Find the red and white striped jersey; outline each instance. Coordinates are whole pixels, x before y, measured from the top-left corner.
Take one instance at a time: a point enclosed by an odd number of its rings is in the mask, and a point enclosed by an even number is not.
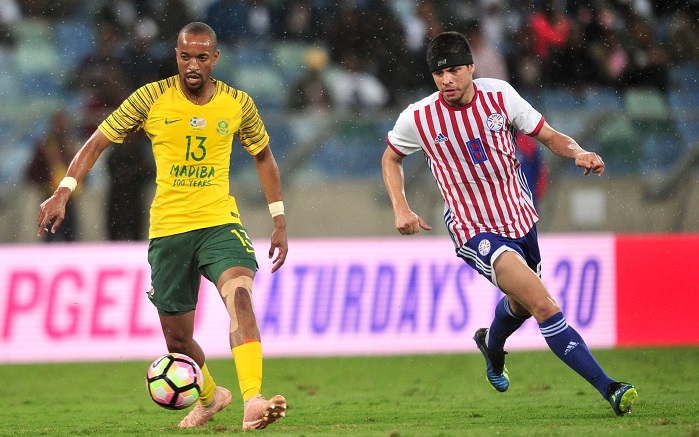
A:
[[[449,106],[437,92],[409,106],[400,115],[394,127],[387,135],[388,145],[399,154],[405,156],[422,150],[445,201],[444,221],[457,249],[476,234],[490,232],[509,238],[520,238],[528,232],[539,218],[533,203],[530,190],[515,154],[515,131],[519,130],[530,136],[537,135],[544,123],[544,117],[521,97],[509,83],[496,79],[483,78],[474,80],[475,96],[470,104],[460,107]]]

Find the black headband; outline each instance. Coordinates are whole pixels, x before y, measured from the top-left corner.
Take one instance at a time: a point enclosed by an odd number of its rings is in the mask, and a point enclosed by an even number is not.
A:
[[[430,72],[432,72],[446,68],[450,68],[456,66],[473,64],[473,59],[471,53],[448,53],[446,54],[438,55],[438,56],[428,61],[428,65]]]

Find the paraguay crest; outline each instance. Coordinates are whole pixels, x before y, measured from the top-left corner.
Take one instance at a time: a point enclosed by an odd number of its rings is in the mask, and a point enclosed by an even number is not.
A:
[[[501,114],[497,113],[493,113],[488,115],[487,119],[486,124],[489,130],[496,132],[500,131],[504,128],[505,124],[505,117]]]
[[[484,240],[481,240],[478,246],[478,250],[479,252],[482,256],[486,256],[490,252],[491,246],[490,242],[486,239],[482,239]]]
[[[217,122],[217,127],[216,129],[217,133],[223,136],[228,135],[229,131],[229,124],[227,119],[219,119]]]

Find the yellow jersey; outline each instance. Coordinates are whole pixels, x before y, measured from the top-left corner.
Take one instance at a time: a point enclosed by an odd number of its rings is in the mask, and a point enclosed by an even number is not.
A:
[[[242,145],[251,155],[255,155],[269,145],[269,138],[254,102],[247,93],[233,88],[220,81],[216,81],[216,90],[212,99],[204,105],[197,105],[189,101],[182,92],[178,75],[144,85],[132,94],[108,117],[98,127],[112,142],[121,144],[129,133],[143,129],[150,139],[156,166],[156,191],[150,210],[149,238],[151,239],[229,223],[240,223],[240,216],[235,199],[230,193],[229,173],[233,136],[237,133]]]

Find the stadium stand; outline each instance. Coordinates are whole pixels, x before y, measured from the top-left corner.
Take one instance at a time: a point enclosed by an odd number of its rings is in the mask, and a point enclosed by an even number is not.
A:
[[[266,122],[282,173],[295,180],[340,181],[350,179],[381,184],[379,160],[385,144],[385,135],[406,103],[406,96],[422,96],[430,84],[421,57],[407,61],[405,65],[414,70],[413,77],[403,74],[402,85],[387,105],[370,113],[341,113],[332,108],[324,115],[289,110],[287,104],[292,85],[307,72],[306,57],[309,47],[324,47],[334,53],[332,42],[325,39],[331,28],[342,31],[345,27],[334,1],[319,0],[312,2],[314,16],[324,17],[313,29],[314,39],[285,39],[283,32],[272,32],[267,38],[247,39],[232,46],[220,40],[221,55],[214,76],[249,93],[255,100]],[[531,97],[531,103],[541,111],[552,125],[600,151],[609,167],[609,177],[626,176],[633,177],[667,170],[688,150],[696,144],[699,133],[699,60],[684,57],[669,66],[666,83],[652,88],[631,88],[626,84],[590,76],[573,89],[555,85],[556,71],[549,72],[531,88],[524,85],[520,76],[511,81],[522,95]],[[14,181],[22,172],[35,138],[43,134],[48,116],[59,106],[68,108],[78,120],[82,116],[83,96],[71,86],[80,59],[95,48],[97,16],[103,7],[112,3],[105,0],[74,0],[82,6],[74,15],[62,15],[46,10],[43,15],[34,8],[24,8],[21,19],[7,25],[10,31],[4,39],[0,38],[0,64],[4,77],[0,84],[0,150],[6,158],[0,164],[0,182]],[[391,0],[389,4],[405,35],[393,40],[414,39],[414,11],[410,2]],[[364,62],[363,70],[374,74],[385,59],[412,56],[396,47],[385,47],[384,58],[376,57],[376,44],[371,44],[372,50],[360,54]],[[514,26],[524,26],[538,2],[529,10],[520,10],[514,1],[502,0],[509,10],[502,19],[513,19]],[[674,15],[663,8],[655,19],[656,38],[668,38],[672,30]],[[148,2],[123,0],[139,18],[157,21],[157,10]],[[458,30],[462,22],[450,14],[449,2],[432,2],[438,17]],[[622,29],[629,9],[620,9],[618,2],[601,0],[609,9],[618,28]],[[120,45],[126,52],[135,28],[116,13],[122,38]],[[339,58],[332,56],[322,74],[325,81],[331,81],[343,67]],[[172,35],[154,34],[153,53],[169,52]],[[504,44],[502,50],[512,72],[519,53],[509,52],[516,45]],[[594,41],[596,28],[588,23],[584,36]],[[203,7],[191,7],[191,18],[200,20]],[[574,20],[581,4],[568,11]],[[506,39],[522,34],[511,30]],[[672,48],[665,40],[657,46]],[[363,34],[345,36],[361,40]],[[95,172],[96,182],[105,175]],[[673,51],[668,58],[675,59]]]

